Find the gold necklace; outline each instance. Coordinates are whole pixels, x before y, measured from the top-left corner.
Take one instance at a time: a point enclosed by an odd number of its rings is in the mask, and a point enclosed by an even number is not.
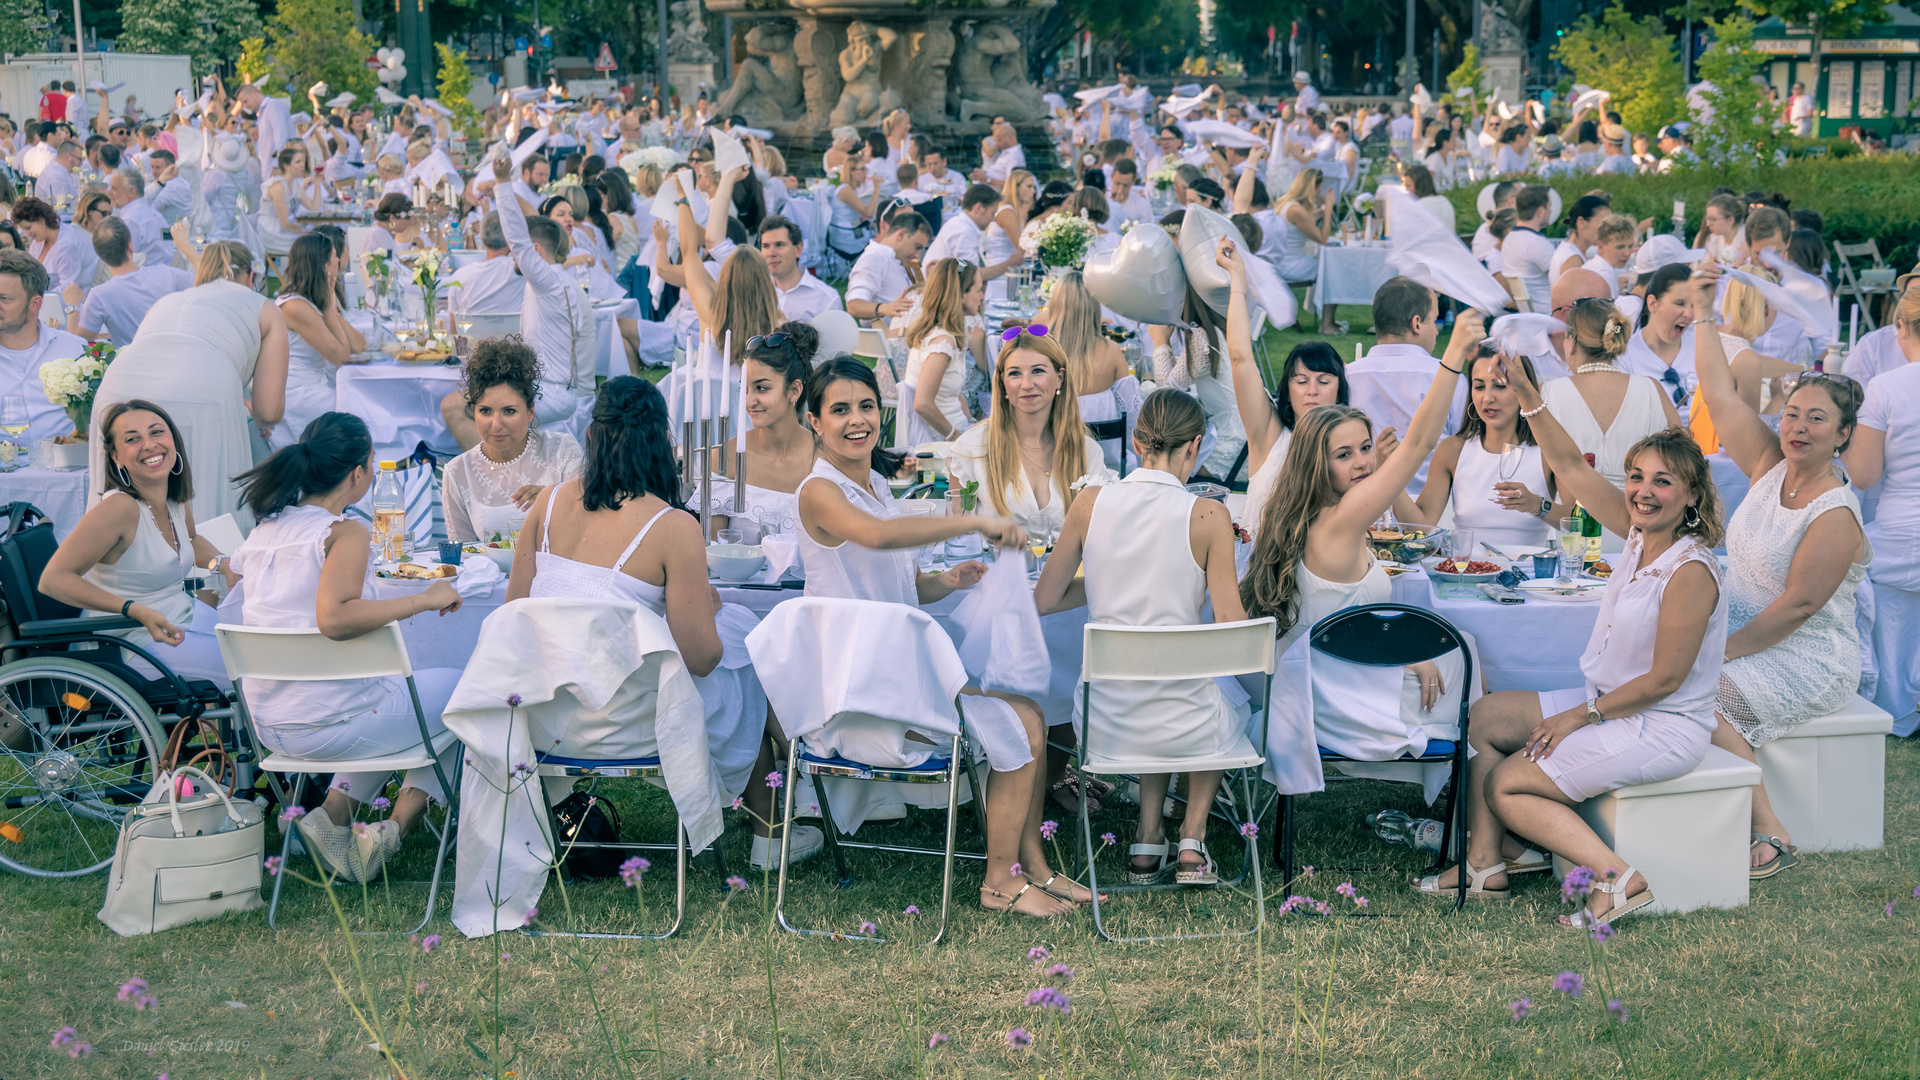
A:
[[[1043,474],[1050,476],[1051,472],[1050,465],[1035,461],[1028,455],[1030,448],[1016,439],[1016,445],[1021,451],[1024,459],[1040,468]],[[1038,452],[1043,453],[1046,451],[1043,445]]]

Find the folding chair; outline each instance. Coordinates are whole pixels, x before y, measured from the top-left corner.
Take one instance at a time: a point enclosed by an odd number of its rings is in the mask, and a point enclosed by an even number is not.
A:
[[[1397,668],[1434,659],[1458,648],[1464,660],[1457,740],[1430,740],[1423,754],[1398,757],[1397,762],[1429,764],[1449,763],[1452,775],[1441,850],[1428,873],[1440,872],[1455,847],[1463,849],[1467,826],[1467,742],[1470,696],[1466,688],[1473,686],[1473,658],[1463,635],[1444,618],[1423,609],[1395,604],[1373,604],[1344,609],[1322,619],[1308,632],[1309,646],[1316,652],[1357,665]],[[1293,880],[1293,847],[1296,825],[1293,796],[1282,794],[1272,850],[1285,881]],[[1358,762],[1322,747],[1318,752],[1323,763]],[[1455,910],[1462,908],[1466,894],[1466,875],[1462,872]]]
[[[1502,272],[1496,276],[1508,292],[1516,312],[1532,312],[1529,296],[1522,280],[1518,275]]]
[[[1261,817],[1253,798],[1256,770],[1266,762],[1263,753],[1275,663],[1276,619],[1266,618],[1208,625],[1139,627],[1089,623],[1084,629],[1080,730],[1077,767],[1082,774],[1134,776],[1167,773],[1226,770],[1223,785],[1229,792],[1236,777],[1242,788],[1223,816],[1238,830]],[[1132,717],[1101,717],[1102,726],[1093,727],[1092,682],[1215,678],[1257,673],[1263,677],[1261,740],[1258,746],[1248,742],[1240,752],[1209,758],[1190,757],[1154,738],[1150,723],[1131,731]],[[1225,885],[1236,886],[1251,876],[1256,908],[1256,928],[1231,934],[1181,934],[1117,938],[1104,926],[1088,804],[1082,797],[1079,810],[1095,929],[1108,941],[1145,942],[1248,935],[1264,924],[1264,894],[1255,837],[1240,832],[1246,848],[1241,875]],[[1110,887],[1115,893],[1183,888],[1177,883]]]
[[[1870,238],[1862,244],[1845,244],[1835,241],[1833,245],[1837,263],[1836,274],[1838,281],[1837,295],[1851,294],[1860,310],[1868,332],[1876,329],[1871,298],[1891,296],[1894,290],[1895,271],[1886,266],[1878,250],[1876,241]],[[1851,258],[1871,258],[1871,268],[1856,272],[1851,262]]]
[[[687,898],[688,836],[684,823],[676,815],[674,844],[621,841],[596,842],[553,836],[556,860],[562,859],[572,851],[603,850],[641,851],[675,851],[676,888],[674,921],[666,930],[657,934],[642,933],[580,932],[522,928],[525,935],[618,940],[663,940],[674,936],[683,921]],[[548,753],[536,750],[536,776],[545,777],[627,779],[657,779],[664,776],[659,755],[636,758],[604,759],[581,758]],[[718,843],[713,847],[717,861],[720,857]],[[718,865],[724,878],[726,868],[723,861]]]
[[[983,839],[985,831],[984,788],[971,754],[959,694],[965,680],[964,667],[950,638],[927,613],[897,604],[804,596],[781,604],[748,636],[747,647],[773,707],[792,736],[784,776],[783,833],[774,912],[779,925],[793,934],[876,941],[883,938],[793,925],[785,912],[796,779],[802,773],[810,778],[820,810],[825,837],[842,889],[853,884],[842,849],[849,848],[938,856],[942,859],[940,921],[928,947],[942,939],[949,919],[954,858],[985,859],[985,854],[956,851],[960,770],[967,769]],[[947,785],[945,847],[938,849],[849,841],[839,837],[823,779]],[[839,716],[854,714],[906,724],[938,720],[952,727],[953,733],[928,761],[913,767],[876,765],[815,752],[808,741]],[[841,692],[863,681],[853,669],[862,661],[878,659],[881,640],[897,651],[902,642],[930,651],[929,667],[943,678],[942,716],[915,715],[915,710],[930,704],[927,695],[912,701],[860,698],[854,708],[840,708],[858,693]],[[846,685],[819,685],[837,673],[849,680]],[[944,688],[951,685],[951,712],[946,712]],[[815,688],[813,695],[794,688]]]
[[[264,253],[265,271],[260,280],[260,288],[263,292],[267,278],[272,278],[280,288],[285,288],[288,272],[288,264],[289,256],[285,254]]]
[[[420,736],[419,746],[398,753],[369,758],[316,760],[271,753],[259,765],[265,771],[297,774],[287,806],[299,805],[309,773],[360,772],[398,772],[431,765],[447,801],[425,912],[415,932],[431,921],[458,816],[458,781],[462,771],[457,761],[451,779],[441,768],[436,757],[457,740],[452,731],[430,736],[400,626],[392,623],[350,640],[331,640],[317,629],[248,626],[222,623],[216,627],[216,638],[243,715],[249,741],[256,747],[262,745],[243,694],[243,678],[303,682],[366,679],[396,676],[405,678]],[[268,913],[269,928],[276,928],[277,907],[286,875],[276,875]],[[293,830],[290,825],[283,828],[282,861],[290,852]]]
[[[457,316],[461,320],[470,321],[471,325],[467,332],[468,337],[475,340],[511,334],[518,334],[521,330],[521,313],[517,311],[507,312],[462,312]]]
[[[1118,440],[1120,447],[1118,474],[1124,479],[1127,472],[1127,442],[1126,415],[1123,411],[1117,418],[1098,421],[1088,421],[1084,423],[1089,436],[1099,443]]]

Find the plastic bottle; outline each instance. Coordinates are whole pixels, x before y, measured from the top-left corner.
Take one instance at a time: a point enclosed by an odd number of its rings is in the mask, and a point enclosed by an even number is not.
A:
[[[374,538],[376,561],[391,562],[404,561],[407,556],[408,533],[406,528],[404,490],[396,461],[387,460],[380,462],[380,472],[372,492],[372,501],[374,512]]]
[[[1377,836],[1388,843],[1428,851],[1439,851],[1444,833],[1444,823],[1434,819],[1414,818],[1400,810],[1388,810],[1365,816],[1366,825],[1374,829]]]

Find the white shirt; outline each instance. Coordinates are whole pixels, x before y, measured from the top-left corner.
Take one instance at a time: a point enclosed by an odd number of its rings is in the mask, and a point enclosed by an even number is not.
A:
[[[43,265],[50,275],[49,292],[59,294],[69,282],[78,285],[83,291],[91,288],[98,271],[98,258],[93,248],[90,236],[73,224],[61,224],[52,245],[33,244],[30,251]]]
[[[162,185],[150,188],[144,198],[169,226],[179,221],[191,212],[193,204],[193,190],[185,178],[178,176]]]
[[[981,245],[985,231],[963,212],[947,218],[942,224],[940,231],[922,257],[922,267],[930,267],[940,259],[949,257],[977,265],[982,264]]]
[[[1811,119],[1814,112],[1814,102],[1809,94],[1792,95],[1789,100],[1788,118],[1797,123]]]
[[[1382,123],[1388,122],[1389,118],[1375,111],[1367,113],[1361,121],[1357,138],[1364,140]],[[1393,134],[1393,129],[1389,127],[1389,138],[1396,138],[1400,137]]]
[[[17,394],[25,398],[29,424],[28,430],[14,440],[25,444],[69,434],[74,431],[74,424],[64,409],[49,402],[39,374],[41,365],[54,360],[77,357],[84,349],[87,342],[66,331],[34,323],[37,328],[37,342],[22,351],[0,347],[0,389],[7,395]]]
[[[1128,222],[1144,222],[1156,220],[1150,200],[1140,184],[1135,184],[1129,190],[1127,200],[1121,201],[1109,197],[1110,218],[1108,224],[1115,231]]]
[[[1553,252],[1548,271],[1548,287],[1555,285],[1564,272],[1564,268],[1570,260],[1577,259],[1584,264],[1589,254],[1569,239],[1561,239]]]
[[[133,251],[146,255],[144,266],[158,266],[170,264],[174,254],[174,247],[164,234],[169,223],[142,198],[137,198],[114,212],[126,225],[131,235]]]
[[[1638,170],[1629,156],[1618,153],[1607,155],[1594,171],[1599,174],[1616,174],[1630,176],[1636,175]]]
[[[35,191],[38,197],[56,206],[63,200],[70,202],[80,195],[79,183],[71,171],[56,159],[49,159],[36,178]]]
[[[969,179],[955,170],[947,169],[943,177],[937,178],[931,174],[922,174],[915,183],[919,191],[945,196],[953,196],[956,200],[962,196],[970,185]]]
[[[1494,174],[1500,175],[1530,172],[1532,168],[1531,146],[1526,153],[1516,152],[1510,144],[1499,145],[1495,158]]]
[[[503,229],[525,283],[521,308],[523,340],[533,349],[541,365],[541,393],[535,409],[540,420],[547,422],[571,416],[577,396],[593,394],[595,388],[594,325],[586,292],[561,268],[546,261],[530,239],[520,206],[513,198],[495,198]]]
[[[1531,228],[1516,227],[1506,237],[1500,249],[1504,272],[1520,276],[1533,311],[1543,313],[1551,311],[1549,271],[1555,247],[1555,243]]]
[[[32,145],[20,153],[18,160],[18,169],[28,176],[36,178],[57,155],[56,150],[44,141]]]
[[[88,332],[98,334],[103,332],[115,347],[124,347],[132,341],[147,313],[160,297],[193,288],[193,275],[163,263],[150,263],[132,273],[111,277],[89,292],[79,311],[79,325]]]
[[[1317,91],[1311,84],[1302,86],[1299,90],[1297,102],[1296,113],[1319,109],[1321,102],[1321,97]]]
[[[270,174],[280,151],[295,137],[290,115],[289,98],[268,96],[263,98],[256,115],[258,128],[255,146],[257,158],[260,164],[262,175]]]
[[[1394,117],[1389,123],[1389,133],[1390,139],[1400,141],[1412,141],[1414,130],[1414,121],[1410,114]]]
[[[875,239],[869,242],[849,272],[846,301],[862,300],[878,304],[890,303],[906,293],[911,286],[909,275],[892,248]]]
[[[995,183],[1003,183],[1013,170],[1026,168],[1027,164],[1023,148],[1017,144],[996,154],[992,160],[984,165],[984,174]]]
[[[803,269],[798,282],[790,289],[784,289],[774,282],[779,309],[788,320],[808,322],[825,311],[842,310],[843,306],[839,293],[829,285]]]
[[[1619,296],[1619,275],[1622,269],[1615,267],[1599,255],[1595,255],[1583,264],[1583,268],[1598,274],[1608,285],[1610,297],[1617,300]]]
[[[89,126],[90,112],[85,93],[77,91],[68,94],[65,106],[65,118],[83,137]]]
[[[1440,361],[1415,344],[1381,344],[1375,346],[1360,360],[1346,366],[1351,405],[1367,414],[1372,421],[1375,435],[1389,425],[1402,435],[1407,431],[1412,417],[1433,382]],[[1465,380],[1457,380],[1453,399],[1443,430],[1443,436],[1456,433],[1469,389]],[[1428,463],[1423,461],[1408,490],[1416,492],[1425,485]]]
[[[515,270],[513,259],[509,256],[488,258],[455,271],[448,280],[448,287],[458,289],[448,293],[457,310],[462,312],[503,313],[520,311],[525,296],[525,282]]]

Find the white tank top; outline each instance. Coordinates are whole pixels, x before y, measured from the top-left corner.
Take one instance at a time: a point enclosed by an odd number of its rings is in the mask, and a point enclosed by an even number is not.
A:
[[[610,596],[646,606],[656,614],[665,617],[665,588],[624,573],[624,565],[637,550],[655,524],[674,507],[664,506],[649,518],[610,567],[603,567],[551,553],[549,544],[554,503],[561,484],[555,484],[550,488],[540,545],[536,553],[536,572],[529,590],[530,597],[565,597],[585,599],[604,599]]]
[[[1273,495],[1291,443],[1292,429],[1282,426],[1274,445],[1258,470],[1249,481],[1241,526],[1257,539],[1260,525],[1266,505]]]
[[[1487,452],[1481,438],[1471,438],[1463,445],[1455,471],[1450,495],[1455,530],[1473,530],[1478,541],[1486,541],[1513,554],[1513,549],[1543,548],[1552,542],[1547,523],[1535,514],[1501,508],[1493,499],[1496,483],[1518,482],[1537,495],[1546,496],[1547,484],[1538,446],[1516,445],[1517,454],[1504,455]]]
[[[182,583],[193,567],[193,553],[185,518],[186,504],[170,502],[166,506],[173,533],[180,546],[177,550],[167,541],[145,504],[140,505],[134,537],[114,564],[97,563],[84,577],[106,591],[155,609],[181,629],[188,627],[193,609],[193,598],[184,591]],[[107,493],[101,501],[117,497],[133,499],[128,493],[116,489]],[[85,615],[111,615],[105,612],[86,612]],[[140,630],[142,640],[151,640]]]
[[[835,547],[826,547],[812,539],[803,520],[794,532],[806,578],[805,595],[888,602],[919,606],[913,549],[881,550],[865,548],[845,539]],[[878,518],[900,517],[900,508],[882,475],[872,471],[865,487],[851,480],[824,458],[816,461],[813,469],[796,490],[796,501],[808,483],[825,482],[836,484],[855,507]]]
[[[1141,468],[1101,490],[1089,522],[1083,557],[1089,621],[1134,626],[1185,625],[1200,623],[1207,598],[1204,573],[1193,558],[1190,531],[1192,509],[1196,499],[1177,478],[1163,471]]]

